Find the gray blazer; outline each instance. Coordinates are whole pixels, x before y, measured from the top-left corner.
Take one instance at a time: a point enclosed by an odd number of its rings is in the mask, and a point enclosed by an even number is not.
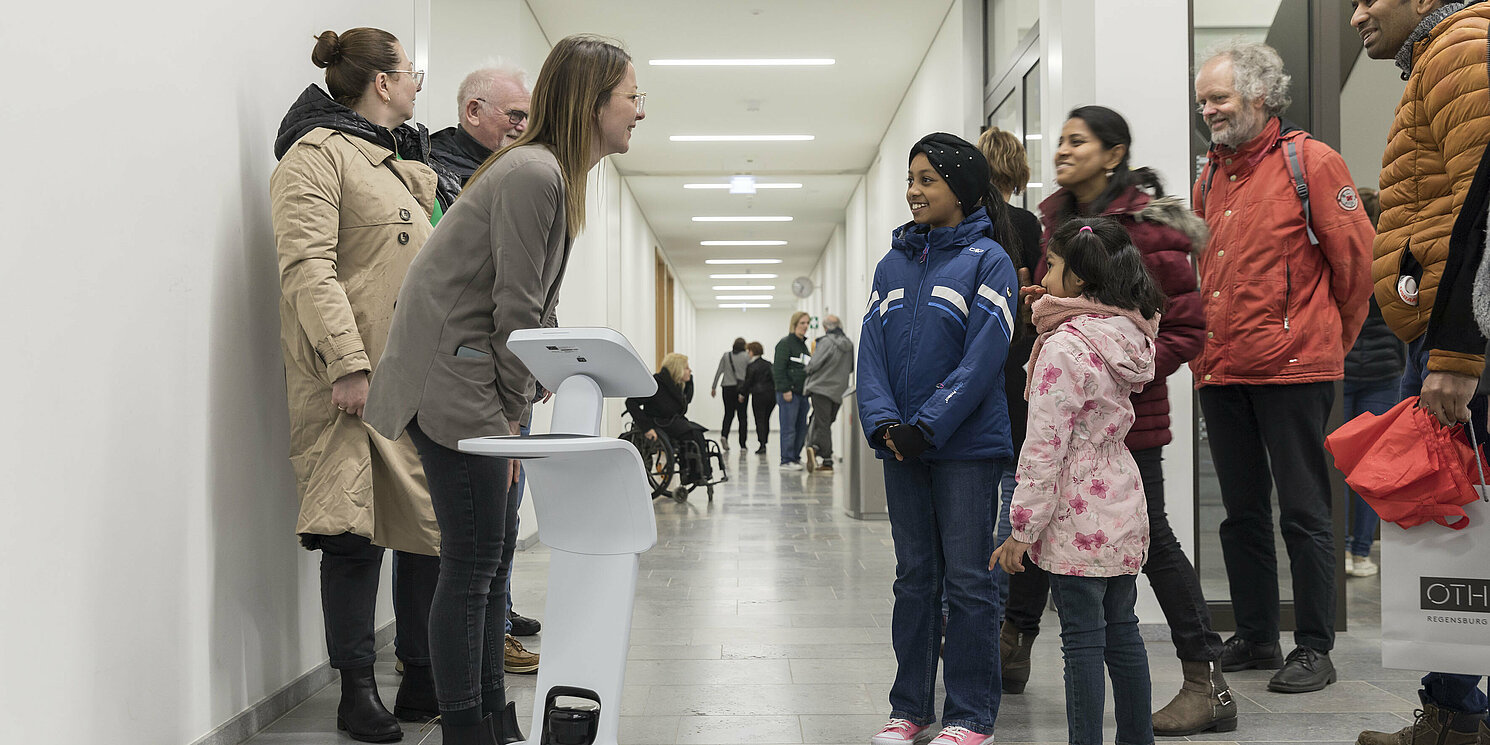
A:
[[[538,327],[554,313],[572,242],[568,237],[565,215],[566,192],[558,162],[545,145],[528,145],[509,151],[462,194],[442,220],[411,265],[398,295],[386,348],[374,374],[363,419],[383,436],[396,440],[417,413],[419,427],[431,440],[454,450],[462,438],[509,434],[509,423],[521,422],[535,387],[529,371],[505,345],[511,331]]]

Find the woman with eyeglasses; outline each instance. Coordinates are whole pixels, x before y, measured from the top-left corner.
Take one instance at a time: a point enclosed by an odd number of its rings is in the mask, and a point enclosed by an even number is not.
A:
[[[573,239],[584,226],[587,173],[604,157],[628,151],[632,129],[645,115],[630,55],[609,40],[583,35],[561,39],[544,62],[533,91],[527,129],[515,142],[496,151],[471,177],[461,196],[415,260],[400,291],[387,350],[375,376],[365,418],[378,432],[395,439],[407,431],[423,462],[442,535],[440,576],[430,620],[435,681],[445,745],[521,741],[522,734],[503,724],[506,707],[502,660],[506,577],[500,566],[507,565],[515,546],[504,538],[505,528],[515,518],[516,501],[506,495],[518,476],[518,462],[459,453],[458,442],[464,438],[517,434],[536,382],[505,343],[512,331],[538,327],[553,315]]]
[[[437,715],[427,622],[438,575],[439,533],[418,454],[410,443],[384,439],[361,421],[371,374],[384,350],[397,293],[405,273],[453,195],[440,191],[435,172],[425,163],[429,140],[423,128],[408,125],[422,80],[396,37],[376,28],[355,28],[340,34],[328,30],[318,37],[311,58],[325,72],[326,90],[311,84],[284,116],[274,148],[280,162],[271,179],[272,210],[281,279],[281,340],[290,412],[290,450],[302,506],[296,529],[305,548],[320,551],[321,597],[330,665],[341,672],[342,694],[337,713],[338,728],[365,742],[388,742],[403,736],[397,718],[417,722]],[[376,656],[374,611],[384,547],[394,549],[394,603],[397,620],[396,654],[406,668],[392,715],[379,698],[373,672]]]

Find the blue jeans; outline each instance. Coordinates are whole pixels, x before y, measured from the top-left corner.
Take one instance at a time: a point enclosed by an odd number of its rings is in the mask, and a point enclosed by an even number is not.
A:
[[[1425,698],[1440,706],[1458,712],[1473,713],[1490,711],[1490,700],[1480,688],[1482,676],[1432,672],[1422,677],[1423,694]],[[1429,355],[1424,335],[1408,344],[1406,365],[1399,392],[1402,398],[1418,395],[1427,372],[1426,368]],[[1487,438],[1485,419],[1486,397],[1476,396],[1470,403],[1472,422],[1480,442],[1484,442]]]
[[[1136,574],[1111,577],[1083,577],[1049,574],[1050,588],[1060,616],[1062,649],[1064,655],[1068,741],[1072,745],[1102,745],[1105,698],[1104,661],[1112,682],[1118,745],[1149,745],[1154,742],[1151,715],[1151,686],[1146,651],[1138,629],[1136,612]]]
[[[893,716],[924,726],[935,723],[934,696],[938,659],[945,663],[943,674],[945,693],[942,726],[961,726],[984,735],[992,735],[1001,697],[998,639],[1000,605],[994,572],[986,567],[993,550],[993,492],[988,485],[1000,483],[1000,463],[990,460],[928,462],[915,458],[904,461],[884,460],[887,504],[897,562],[891,632],[898,668],[889,696]],[[944,650],[940,606],[944,583],[949,603]]]
[[[525,484],[526,473],[524,469],[520,474],[519,479],[513,488],[509,492],[508,498],[513,502],[514,506],[512,512],[514,516],[507,528],[507,542],[515,547],[519,529],[519,521],[516,516],[521,503]],[[510,560],[505,568],[507,577],[506,596],[505,634],[510,635],[512,631],[511,617],[513,608],[511,588],[511,569]],[[520,425],[520,432],[521,436],[528,436],[531,432],[530,425]]]
[[[800,454],[804,445],[809,409],[805,394],[793,392],[791,402],[786,401],[781,392],[776,392],[776,400],[779,410],[780,452],[781,464],[800,462]]]
[[[1403,399],[1399,394],[1400,385],[1398,381],[1392,380],[1363,383],[1355,383],[1346,379],[1343,390],[1343,402],[1346,422],[1354,419],[1364,413],[1384,414]],[[1349,538],[1346,549],[1354,556],[1363,557],[1369,555],[1379,521],[1378,516],[1359,494],[1349,489],[1351,513]]]
[[[1015,467],[1013,462],[1007,462],[1001,465],[1002,471],[997,501],[998,509],[996,520],[996,537],[995,546],[1001,545],[1012,533],[1010,518],[1010,508],[1014,491],[1016,487]],[[999,594],[999,620],[1001,626],[1010,591],[1010,577],[1001,567],[994,571]]]

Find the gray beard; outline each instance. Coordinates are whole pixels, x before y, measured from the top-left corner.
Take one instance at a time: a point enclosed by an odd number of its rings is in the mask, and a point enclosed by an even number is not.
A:
[[[1267,117],[1258,117],[1255,121],[1244,119],[1233,118],[1225,132],[1213,135],[1212,143],[1233,149],[1238,149],[1255,137],[1261,132],[1267,121]]]

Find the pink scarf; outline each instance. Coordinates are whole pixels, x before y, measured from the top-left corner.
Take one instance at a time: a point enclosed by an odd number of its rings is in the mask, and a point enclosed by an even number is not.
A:
[[[1070,319],[1085,315],[1093,315],[1105,317],[1126,317],[1151,338],[1157,335],[1159,316],[1147,320],[1135,310],[1123,309],[1097,302],[1085,296],[1063,298],[1050,295],[1044,295],[1035,300],[1032,306],[1032,320],[1039,335],[1033,343],[1030,359],[1031,370],[1027,380],[1024,396],[1028,400],[1034,378],[1033,365],[1038,358],[1044,343],[1060,326]]]

